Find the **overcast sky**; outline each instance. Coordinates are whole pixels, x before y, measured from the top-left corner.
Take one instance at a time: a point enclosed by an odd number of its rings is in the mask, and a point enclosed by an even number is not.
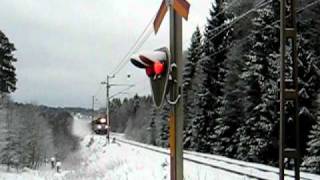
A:
[[[15,45],[16,49],[15,55],[18,60],[16,64],[18,81],[17,90],[13,95],[14,100],[21,102],[32,102],[52,106],[72,106],[91,107],[92,96],[96,94],[98,101],[98,106],[102,106],[105,101],[105,89],[99,83],[106,79],[107,74],[111,74],[123,57],[129,50],[148,23],[158,10],[162,0],[0,0],[0,28]],[[136,69],[128,62],[125,67],[112,79],[113,83],[132,83],[137,85],[130,90],[128,95],[121,96],[132,96],[136,93],[141,95],[150,94],[149,83],[143,71]],[[198,24],[201,28],[205,23],[212,0],[190,1],[191,7],[188,22],[184,22],[184,43],[186,48],[192,33]],[[152,34],[140,50],[152,50],[162,46],[168,46],[169,39],[168,14],[157,35]],[[126,87],[115,87],[110,90],[112,94]],[[127,79],[127,74],[131,74],[131,78]]]

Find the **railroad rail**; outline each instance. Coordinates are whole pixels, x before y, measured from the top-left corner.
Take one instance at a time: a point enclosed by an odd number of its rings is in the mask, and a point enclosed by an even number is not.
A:
[[[236,162],[232,160],[225,160],[222,158],[218,158],[212,157],[208,155],[202,155],[198,153],[194,152],[184,151],[185,156],[186,155],[190,155],[201,158],[205,158],[205,159],[217,161],[225,163],[232,165],[235,165],[242,168],[249,168],[257,170],[264,173],[271,173],[279,175],[279,172],[271,169],[269,170],[262,168],[257,167],[249,164],[248,165],[244,164],[246,163]],[[188,157],[184,157],[184,160],[198,164],[225,171],[231,173],[243,176],[254,179],[263,180],[269,180],[272,178],[268,177],[263,177],[238,170],[227,168],[219,165],[215,165],[211,163],[208,163]],[[169,154],[168,150],[162,150],[157,147],[152,147],[149,145],[141,145],[141,144],[126,140],[117,138],[117,142],[118,142],[145,149],[159,153],[166,155],[170,155]],[[294,175],[289,174],[285,172],[285,177],[293,178],[294,180]],[[301,177],[301,180],[313,180],[313,179],[305,177]]]

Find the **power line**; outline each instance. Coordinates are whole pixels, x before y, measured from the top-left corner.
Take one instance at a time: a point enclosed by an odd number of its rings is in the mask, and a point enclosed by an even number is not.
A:
[[[130,85],[130,86],[124,89],[113,94],[109,97],[110,99],[118,95],[123,93],[128,90],[136,86],[134,85]]]
[[[220,15],[228,10],[228,9],[237,4],[240,3],[240,0],[233,0],[233,1],[229,3],[229,5],[217,14],[214,16],[210,18],[213,18],[211,19],[216,18]],[[184,41],[183,45],[184,43],[184,45],[188,43],[187,42],[191,39],[186,39],[188,40]],[[203,26],[199,27],[199,29],[205,28],[206,25],[201,25]],[[212,1],[211,3],[213,3]],[[194,24],[196,24],[195,22]]]
[[[95,98],[101,91],[102,87],[100,85],[99,88],[97,90],[94,94]]]
[[[245,15],[246,16],[251,13],[255,11],[257,10],[255,9],[262,7],[260,6],[265,6],[262,4],[267,3],[266,0],[261,0],[260,2],[256,3],[256,5],[254,7],[243,13],[235,19],[230,22],[231,23],[236,20],[237,20],[237,18],[243,19],[239,17],[241,17]],[[210,31],[208,35],[210,36],[211,34],[216,33],[213,31],[220,29],[218,28],[222,28],[224,26],[228,26],[228,24],[223,24],[219,26],[214,29],[211,32]],[[212,19],[217,18],[220,14],[225,12],[227,10],[225,9],[221,11],[221,12],[216,15],[212,17]],[[270,3],[273,1],[268,2]],[[226,7],[229,8],[229,7],[230,6]],[[239,0],[237,1],[240,2]]]
[[[254,12],[268,4],[272,2],[272,0],[269,0],[269,2],[265,1],[267,0],[263,0],[261,1],[255,5],[256,6],[252,8],[239,16],[233,20],[228,24],[223,24],[219,26],[212,30],[213,31],[209,33],[210,36],[210,33],[215,33],[215,35],[211,37],[209,37],[209,40],[212,40],[218,36],[225,31],[232,27],[232,25],[233,25],[238,22],[243,18],[250,14],[250,13]],[[223,28],[222,30],[221,30],[217,32],[213,32],[222,28]],[[218,14],[214,16],[215,18]],[[204,41],[204,39],[201,40]],[[222,27],[226,27],[224,28]]]
[[[230,22],[229,24],[224,24],[218,27],[211,31],[213,32],[218,29],[223,28],[221,27],[227,26],[220,31],[216,33],[214,33],[216,34],[208,39],[209,41],[210,39],[210,41],[217,37],[222,33],[230,28],[236,23],[238,22],[245,17],[251,13],[256,11],[261,8],[262,8],[272,2],[272,0],[268,1],[270,2],[265,2],[259,3],[259,5],[249,10],[238,17]]]
[[[150,30],[148,33],[141,42],[141,44],[140,42],[138,46],[137,44],[137,46],[134,50],[133,52],[129,53],[127,57],[123,59],[125,60],[122,62],[122,66],[119,67],[118,70],[117,70],[112,74],[114,75],[118,74],[125,66],[129,61],[129,56],[130,56],[137,51],[140,50],[140,49],[148,39],[152,33],[153,30]]]
[[[233,25],[251,13],[254,12],[259,9],[262,8],[272,2],[273,1],[266,2],[260,1],[262,2],[258,3],[259,5],[251,9],[234,20],[230,23],[226,25],[224,25],[224,24],[214,29],[212,32],[215,30],[220,28],[224,26],[228,26],[226,27],[217,33],[213,36],[208,39],[211,40],[215,38],[228,29],[232,27],[232,25]],[[320,0],[317,0],[313,2],[298,10],[297,12],[298,14],[307,9],[315,5],[320,2]],[[272,25],[274,25],[276,23],[280,22],[280,20],[276,20]]]
[[[297,14],[298,14],[311,7],[315,5],[320,2],[320,0],[317,0],[313,2],[298,10],[297,9]],[[211,57],[216,55],[230,48],[235,44],[232,43],[226,47],[219,50],[214,53],[213,53],[207,56]],[[280,20],[278,20],[274,22],[270,25],[273,25],[280,22]],[[250,39],[246,38],[243,38],[245,42],[247,41]],[[247,37],[251,35],[253,33],[250,33],[250,34],[245,37]],[[266,27],[261,28],[264,29],[268,27]],[[242,45],[244,42],[241,42]]]
[[[313,2],[309,4],[308,4],[304,7],[298,10],[297,13],[298,14],[305,10],[306,9],[307,9],[315,5],[320,2],[320,0],[317,0]]]
[[[147,31],[151,25],[155,17],[156,16],[153,16],[146,26],[141,34],[140,34],[138,38],[133,45],[121,60],[119,64],[116,67],[112,74],[114,75],[118,73],[119,71],[119,66],[120,68],[122,64],[126,61],[127,57],[131,55],[132,51],[134,51],[136,47],[140,41],[141,39]]]

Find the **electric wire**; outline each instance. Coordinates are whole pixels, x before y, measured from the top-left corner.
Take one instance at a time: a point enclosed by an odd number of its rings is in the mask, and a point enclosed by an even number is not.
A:
[[[141,42],[142,43],[139,43],[135,49],[130,53],[129,54],[125,59],[125,61],[123,61],[122,65],[119,67],[117,71],[115,71],[113,75],[115,75],[119,73],[126,65],[129,61],[130,59],[129,57],[136,52],[139,51],[144,44],[148,39],[152,33],[153,31],[154,30],[150,30],[148,33]]]
[[[297,14],[299,14],[303,12],[305,10],[315,5],[320,2],[320,0],[317,0],[309,4],[304,7],[299,9],[298,11],[297,9]],[[232,43],[226,47],[220,49],[214,53],[213,53],[209,55],[208,56],[208,57],[212,57],[232,47],[233,45],[233,43]],[[280,22],[280,20],[278,20],[274,22],[270,25],[275,25],[275,24]],[[247,40],[248,42],[248,38],[244,38],[246,43]],[[247,34],[247,37],[253,34],[251,32],[248,36]],[[264,29],[268,27],[266,27],[261,28]],[[244,43],[243,41],[242,43]]]
[[[219,17],[217,16],[219,16],[223,13],[225,13],[228,9],[234,5],[235,5],[235,2],[232,2],[231,1],[231,5],[230,5],[226,8],[222,10],[222,11],[215,15],[209,18],[214,19]],[[239,17],[243,15],[248,13],[248,12],[257,9],[255,8],[259,6],[264,3],[265,3],[266,0],[262,0],[256,4],[255,7],[252,8],[247,11],[241,15]],[[222,24],[221,26],[217,27],[211,31],[208,35],[210,36],[210,33],[215,33],[214,31],[217,29],[221,28],[222,26],[226,26],[226,24]],[[203,28],[208,25],[204,25],[200,28]],[[240,3],[240,1],[239,0],[237,1],[236,2]]]
[[[217,37],[222,33],[230,28],[235,24],[250,14],[257,11],[257,10],[262,8],[266,6],[267,5],[273,1],[271,0],[269,1],[263,2],[263,1],[253,8],[242,14],[233,20],[229,23],[227,24],[223,24],[220,26],[212,30],[212,33],[216,33],[213,36],[209,37],[208,41],[209,40],[210,41]],[[224,28],[218,32],[213,32],[216,30],[222,28]]]
[[[126,61],[129,55],[130,56],[132,53],[132,51],[135,51],[136,47],[140,45],[139,44],[140,40],[144,37],[145,34],[152,24],[152,23],[155,18],[155,16],[153,16],[146,26],[143,31],[139,36],[138,38],[133,45],[121,60],[119,64],[118,64],[113,72],[114,73],[110,73],[113,75],[117,74],[121,69],[122,63],[123,65]],[[145,41],[140,41],[144,43],[146,41],[143,39]]]
[[[120,94],[121,94],[126,91],[136,86],[134,85],[128,85],[130,86],[126,88],[111,95],[109,98],[110,99]]]

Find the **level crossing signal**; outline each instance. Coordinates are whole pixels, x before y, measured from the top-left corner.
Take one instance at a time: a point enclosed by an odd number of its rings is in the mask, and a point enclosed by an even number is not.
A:
[[[164,101],[165,100],[168,89],[168,82],[170,71],[170,63],[171,65],[170,54],[168,48],[164,47],[159,49],[158,49],[151,52],[146,52],[136,55],[132,56],[130,60],[132,64],[141,69],[145,69],[147,75],[150,81],[153,99],[154,103],[156,107],[161,108]]]

